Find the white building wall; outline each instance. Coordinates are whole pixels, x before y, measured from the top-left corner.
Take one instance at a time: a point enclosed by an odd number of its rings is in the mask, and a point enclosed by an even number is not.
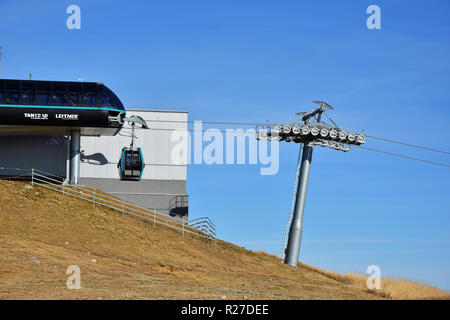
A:
[[[184,111],[127,110],[127,116],[135,115],[140,116],[145,119],[150,128],[149,130],[139,129],[135,130],[136,139],[134,145],[142,148],[145,165],[145,167],[142,179],[159,180],[186,180],[187,176],[187,156],[185,152],[186,161],[180,165],[173,162],[171,158],[172,149],[180,142],[171,142],[171,136],[174,130],[187,130],[188,113]],[[81,149],[82,151],[80,173],[81,178],[110,178],[119,179],[117,164],[120,158],[122,148],[131,144],[131,131],[130,127],[127,123],[119,134],[114,136],[89,137],[85,136],[81,137]],[[187,150],[187,141],[184,149]]]

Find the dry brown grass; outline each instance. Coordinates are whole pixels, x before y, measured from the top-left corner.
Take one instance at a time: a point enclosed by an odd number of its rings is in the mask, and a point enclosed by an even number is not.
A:
[[[410,280],[388,277],[388,278],[381,278],[381,288],[378,290],[372,290],[377,294],[392,299],[402,299],[400,300],[409,299],[450,299],[450,292],[438,288],[424,283]],[[352,272],[343,276],[362,289],[367,287],[366,283],[367,279],[367,275],[359,274],[361,273]]]
[[[369,292],[347,277],[327,272],[304,265],[294,268],[281,263],[279,257],[260,252],[253,252],[220,240],[216,244],[191,236],[182,237],[181,233],[158,225],[154,228],[152,223],[107,209],[42,188],[29,189],[27,183],[0,181],[0,298],[5,299],[381,299],[380,295]],[[66,268],[74,264],[81,268],[81,290],[70,290],[66,289]]]

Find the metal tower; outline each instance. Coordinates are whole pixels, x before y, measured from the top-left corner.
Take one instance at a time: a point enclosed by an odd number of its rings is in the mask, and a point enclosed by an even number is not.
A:
[[[257,140],[273,140],[299,143],[303,143],[303,150],[300,169],[297,186],[293,218],[290,227],[288,244],[286,249],[284,262],[289,265],[293,266],[297,266],[301,243],[303,216],[312,157],[314,145],[318,145],[323,147],[327,147],[345,152],[350,151],[350,145],[360,145],[365,143],[365,136],[361,134],[343,131],[326,113],[326,109],[334,110],[334,108],[325,102],[319,101],[312,102],[321,106],[309,112],[303,112],[295,114],[301,117],[291,123],[283,125],[281,124],[270,125],[258,131]],[[322,115],[326,116],[332,125],[322,122]]]

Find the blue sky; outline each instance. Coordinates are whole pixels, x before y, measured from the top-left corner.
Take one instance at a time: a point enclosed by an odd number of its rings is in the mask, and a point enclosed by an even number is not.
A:
[[[205,1],[40,1],[0,0],[0,44],[3,48],[1,77],[26,79],[31,71],[34,79],[44,79],[101,81],[116,92],[127,108],[177,109],[188,110],[190,120],[253,122],[293,120],[295,112],[311,110],[311,100],[325,100],[336,108],[330,114],[337,123],[347,128],[366,129],[366,134],[449,150],[450,28],[448,1]],[[408,278],[450,289],[450,173],[448,168],[390,156],[356,148],[347,154],[315,147],[304,219],[304,229],[300,261],[337,272],[364,271],[371,263],[380,266],[382,275]],[[210,216],[217,224],[220,238],[250,248],[280,255],[289,211],[299,145],[282,143],[280,147],[280,171],[274,176],[260,176],[258,165],[190,165],[188,169],[188,188],[191,217]],[[449,164],[448,155],[423,151],[368,139],[367,146]],[[66,8],[72,4],[79,5],[82,13],[81,30],[68,30]],[[366,9],[371,3],[381,7],[381,30],[368,30]]]

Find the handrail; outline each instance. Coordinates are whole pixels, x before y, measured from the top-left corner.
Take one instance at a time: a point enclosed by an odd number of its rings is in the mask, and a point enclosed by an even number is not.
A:
[[[208,217],[200,217],[202,218],[197,218],[190,221],[189,222],[190,226],[199,230],[204,231],[211,235],[215,237],[216,235],[216,229],[214,225],[210,220]]]
[[[47,180],[54,181],[60,183],[61,183],[61,181],[45,176],[42,175],[37,173],[33,173],[34,176],[42,177],[42,180]]]
[[[100,197],[98,196],[95,198],[93,196],[85,193],[81,191],[70,189],[74,186],[70,185],[70,186],[64,185],[64,192],[67,193],[72,192],[76,194],[70,194],[75,196],[76,195],[81,198],[85,199],[92,202],[95,200],[95,203],[102,204],[103,206],[106,202],[107,206],[123,212],[127,211],[135,211],[132,213],[140,213],[148,217],[153,217],[152,213],[126,206],[128,203],[124,201],[123,203],[119,200],[113,199],[119,202],[119,203],[106,200],[107,199],[99,199]],[[162,216],[158,214],[159,215],[155,215],[155,218],[162,219],[172,223],[182,225],[182,223],[177,220]],[[37,174],[36,174],[34,180],[41,183],[49,183],[46,181],[36,176],[42,176]],[[89,191],[88,189],[84,191]],[[101,201],[105,202],[103,204]],[[59,189],[56,191],[60,191]]]
[[[184,224],[177,219],[170,218],[160,213],[155,210],[149,210],[138,206],[134,204],[118,198],[117,197],[107,196],[102,193],[96,193],[85,187],[74,185],[66,185],[66,187],[79,189],[83,190],[82,192],[88,193],[87,196],[97,198],[95,199],[100,199],[108,203],[122,206],[135,211],[141,213],[145,215],[151,215],[156,214],[162,219],[168,220],[168,221],[177,223],[181,225]],[[73,191],[76,192],[81,192],[79,191]]]
[[[199,221],[194,223],[193,224],[190,220],[189,225],[193,227],[197,227],[197,226],[199,227],[204,226],[208,228],[209,229],[213,230],[214,232],[216,231],[214,227],[210,225],[208,221]]]
[[[150,219],[155,223],[163,224],[181,230],[191,233],[187,228],[195,229],[195,235],[199,232],[210,237],[215,239],[216,235],[216,225],[207,217],[202,217],[194,219],[190,221],[183,221],[169,217],[164,213],[140,207],[139,206],[102,191],[100,193],[94,189],[83,186],[66,184],[66,180],[56,175],[40,169],[33,169],[11,168],[1,166],[0,170],[28,171],[30,174],[17,175],[6,177],[5,179],[17,178],[26,176],[31,177],[31,182],[44,187],[85,200],[119,211],[137,216],[146,219]],[[183,195],[186,199],[189,195]],[[184,203],[183,199],[180,203]]]
[[[204,232],[211,236],[215,236],[215,234],[213,233],[211,233],[210,229],[209,229],[205,226],[199,226],[201,227],[197,227],[196,229]]]
[[[151,221],[158,224],[166,226],[173,229],[182,230],[184,234],[184,232],[190,233],[197,236],[212,240],[216,240],[209,235],[206,235],[202,233],[195,232],[187,227],[181,228],[165,222],[156,220],[160,218],[155,216],[153,220],[151,216],[145,216],[141,215],[125,210],[124,209],[123,213],[131,214],[131,215]],[[34,184],[50,189],[56,191],[61,192],[63,191],[57,188],[51,187],[47,184],[35,181]],[[123,209],[112,206],[98,202],[95,203],[118,211],[122,211]],[[84,197],[75,194],[65,193],[71,196],[81,199],[87,200],[93,203],[93,201]]]
[[[59,178],[63,181],[64,179],[59,176],[52,173],[50,173],[46,171],[34,168],[30,171],[35,171],[40,172],[47,175],[48,177],[48,175]]]
[[[200,221],[191,225],[191,223],[168,217],[153,210],[142,208],[134,204],[112,196],[104,192],[99,193],[94,189],[93,191],[86,187],[64,184],[63,182],[42,174],[47,172],[37,169],[31,169],[31,180],[32,186],[37,185],[81,199],[97,204],[118,211],[151,221],[156,225],[156,223],[163,225],[176,230],[181,230],[184,236],[185,232],[207,239],[216,241],[215,237],[216,233],[215,226],[213,228],[209,219]],[[195,218],[193,221],[199,220]],[[208,226],[205,226],[205,221]],[[55,177],[57,176],[50,174]]]
[[[209,221],[211,225],[215,227],[215,224],[211,221],[209,217],[201,217],[197,218],[190,221],[193,222],[197,220],[204,219],[202,220],[207,220]]]
[[[202,217],[194,219],[189,222],[191,225],[195,225],[201,223],[207,223],[214,231],[216,230],[216,226],[215,225],[209,218],[210,217]]]
[[[215,229],[215,227],[214,223],[211,222],[209,218],[205,217],[200,217],[202,218],[197,218],[190,221],[190,223],[199,223],[203,222],[208,223],[211,227]]]

